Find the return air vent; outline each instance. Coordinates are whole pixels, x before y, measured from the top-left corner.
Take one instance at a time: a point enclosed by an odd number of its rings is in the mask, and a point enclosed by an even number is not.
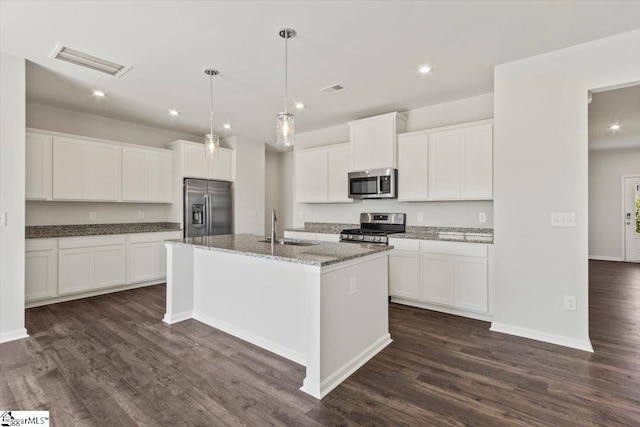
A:
[[[62,44],[58,43],[50,56],[52,58],[68,62],[80,66],[102,72],[119,78],[133,67],[129,65],[123,65],[110,60],[105,59]]]
[[[320,90],[322,91],[329,94],[344,90],[344,88],[342,85],[338,84],[334,84],[334,85],[329,86],[322,89]]]

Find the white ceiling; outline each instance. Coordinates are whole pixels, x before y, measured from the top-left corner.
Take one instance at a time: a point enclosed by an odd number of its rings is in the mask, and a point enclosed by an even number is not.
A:
[[[633,147],[640,147],[640,85],[596,93],[594,93],[589,107],[589,149],[611,149]],[[621,127],[617,130],[611,130],[610,127],[615,124]]]
[[[521,1],[342,1],[338,2],[304,1],[289,2],[263,1],[176,2],[172,1],[68,2],[4,1],[0,3],[0,50],[31,60],[27,70],[27,100],[199,135],[208,132],[208,79],[202,70],[209,65],[221,70],[214,82],[216,132],[260,143],[274,141],[275,116],[283,107],[283,40],[276,34],[279,26],[292,26],[299,34],[289,43],[290,99],[303,101],[309,107],[296,115],[296,132],[304,132],[379,113],[431,105],[493,91],[493,67],[495,65],[639,28],[640,24],[640,2],[604,1],[575,2]],[[133,65],[133,69],[119,79],[48,58],[58,41],[95,54]],[[329,96],[318,89],[340,82],[347,89]],[[415,68],[423,63],[433,64],[432,74],[419,76]],[[107,98],[97,99],[90,94],[95,87],[107,92]],[[182,112],[178,118],[170,118],[166,112],[172,107]],[[226,134],[221,125],[228,120],[234,128]]]

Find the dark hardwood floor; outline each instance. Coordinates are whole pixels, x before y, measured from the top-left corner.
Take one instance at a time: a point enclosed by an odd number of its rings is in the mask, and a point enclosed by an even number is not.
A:
[[[394,342],[320,402],[299,391],[305,368],[192,320],[169,326],[160,321],[164,313],[164,286],[156,286],[27,310],[26,317],[30,338],[0,345],[0,409],[51,410],[52,426],[92,425],[111,426],[155,425],[168,426],[266,425],[307,426],[330,425],[412,425],[535,426],[640,425],[640,264],[631,264],[591,261],[591,338],[595,350],[593,354],[488,331],[488,323],[392,304],[390,308],[391,332]]]

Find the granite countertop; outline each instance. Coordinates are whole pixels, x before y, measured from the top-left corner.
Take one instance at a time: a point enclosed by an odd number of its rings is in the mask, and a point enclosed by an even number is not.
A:
[[[456,241],[463,242],[493,244],[493,228],[487,228],[442,227],[427,226],[406,226],[406,233],[395,233],[388,236],[392,238],[444,241]],[[352,228],[360,228],[359,224],[316,223],[313,222],[305,222],[305,226],[300,228],[290,228],[285,231],[291,231],[315,233],[340,234],[341,230]]]
[[[269,242],[259,242],[266,237],[247,234],[234,234],[230,235],[207,236],[164,241],[167,244],[177,246],[191,246],[197,248],[261,258],[265,258],[279,261],[318,266],[322,267],[373,254],[391,250],[393,246],[381,245],[343,243],[319,242],[313,245],[305,246],[282,245],[277,244],[272,247]]]
[[[25,239],[68,237],[117,234],[145,233],[150,232],[181,231],[181,223],[159,222],[152,223],[127,223],[105,224],[92,224],[58,225],[32,226],[25,227]]]

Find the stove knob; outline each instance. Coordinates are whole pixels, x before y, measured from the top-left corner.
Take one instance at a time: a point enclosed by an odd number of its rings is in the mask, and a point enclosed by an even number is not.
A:
[[[359,241],[360,240],[364,240],[364,236],[358,236]]]

